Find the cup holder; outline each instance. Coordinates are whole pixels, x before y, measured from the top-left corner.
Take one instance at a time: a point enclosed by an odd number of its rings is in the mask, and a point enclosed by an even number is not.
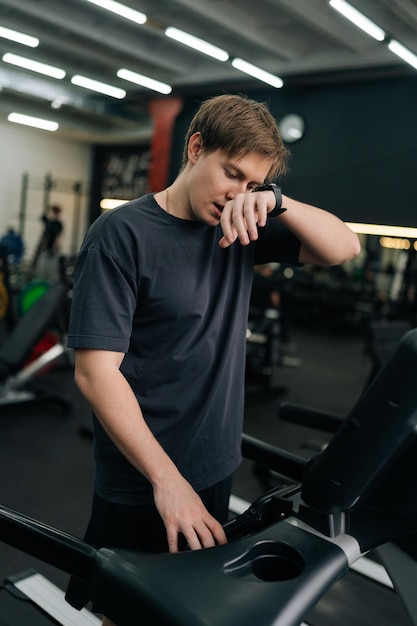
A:
[[[273,582],[290,580],[295,578],[303,572],[304,568],[304,560],[300,553],[289,545],[283,542],[272,541],[268,540],[259,542],[250,547],[245,553],[230,561],[224,564],[223,571],[225,575],[256,581]]]

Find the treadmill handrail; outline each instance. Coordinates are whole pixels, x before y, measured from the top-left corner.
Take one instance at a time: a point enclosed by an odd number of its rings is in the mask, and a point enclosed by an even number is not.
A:
[[[97,550],[87,543],[72,535],[52,527],[6,507],[0,505],[0,540],[43,561],[83,580],[88,581],[90,577],[90,570]]]

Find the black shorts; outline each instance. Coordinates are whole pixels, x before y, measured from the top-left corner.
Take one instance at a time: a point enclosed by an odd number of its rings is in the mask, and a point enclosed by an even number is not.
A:
[[[107,502],[94,493],[91,517],[84,538],[86,542],[95,547],[121,548],[154,553],[168,552],[168,546],[164,524],[154,504],[148,505],[125,505]],[[209,513],[223,525],[228,519],[228,508],[232,482],[232,476],[198,493]],[[72,577],[67,588],[66,599],[75,608],[80,609],[88,603],[87,584],[77,579]]]

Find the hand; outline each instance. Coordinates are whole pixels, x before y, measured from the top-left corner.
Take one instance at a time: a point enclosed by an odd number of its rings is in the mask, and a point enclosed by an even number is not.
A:
[[[164,522],[167,533],[169,552],[174,553],[178,552],[178,537],[179,533],[183,534],[191,550],[206,548],[227,543],[226,535],[220,523],[210,515],[200,498],[187,481],[181,477],[173,483],[165,483],[163,487],[154,489],[154,498],[156,506]]]
[[[267,218],[267,214],[274,209],[276,203],[275,194],[271,191],[261,191],[259,192],[239,194],[225,204],[220,221],[223,235],[219,242],[220,247],[225,248],[231,245],[238,239],[241,245],[247,245],[252,241],[256,241],[258,237],[258,226],[262,227],[266,225]]]

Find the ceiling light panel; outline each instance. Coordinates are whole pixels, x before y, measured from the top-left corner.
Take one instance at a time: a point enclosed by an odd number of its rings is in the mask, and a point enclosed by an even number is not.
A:
[[[62,69],[18,55],[11,53],[5,53],[2,58],[3,62],[7,63],[38,73],[57,79],[63,79],[67,73]]]
[[[110,96],[115,98],[122,99],[126,97],[126,91],[120,88],[116,87],[79,75],[74,75],[71,79],[71,83],[77,86]]]
[[[39,45],[39,39],[35,37],[26,34],[10,29],[0,26],[0,37],[34,48]]]
[[[379,41],[383,41],[387,34],[377,25],[347,2],[344,0],[329,0],[329,5],[373,38]]]
[[[276,88],[280,88],[284,85],[282,79],[266,71],[239,58],[234,58],[232,62],[233,67],[251,76]]]
[[[151,78],[124,68],[118,69],[117,76],[120,78],[166,95],[172,92],[172,87],[169,85]]]
[[[47,120],[26,115],[20,114],[16,112],[13,112],[8,115],[8,121],[49,131],[55,131],[59,128],[59,124],[55,122]]]
[[[225,63],[229,58],[229,54],[224,50],[206,41],[173,27],[168,27],[165,31],[165,35],[170,38],[190,47],[200,52]]]
[[[388,45],[388,48],[394,53],[413,67],[417,70],[417,55],[413,53],[408,49],[396,40],[391,40]]]
[[[113,0],[86,0],[93,4],[116,14],[122,17],[141,25],[147,21],[147,16],[143,13],[135,10],[127,6]]]

